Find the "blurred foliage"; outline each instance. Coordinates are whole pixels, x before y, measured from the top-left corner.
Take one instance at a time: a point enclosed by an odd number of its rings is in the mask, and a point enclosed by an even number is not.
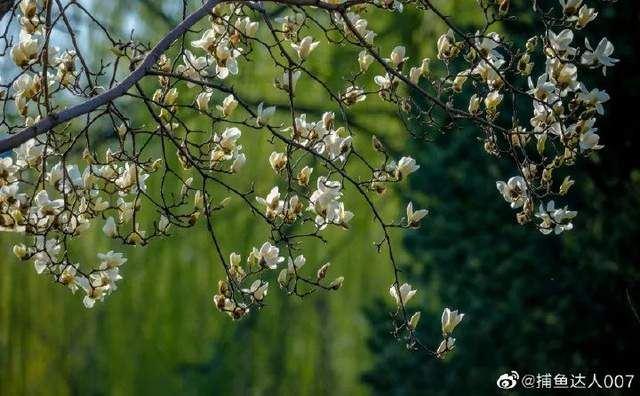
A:
[[[431,209],[431,216],[423,224],[422,232],[409,235],[404,243],[415,258],[405,271],[422,279],[422,286],[428,288],[414,307],[427,307],[428,315],[422,317],[419,332],[434,344],[438,342],[441,306],[457,307],[467,314],[457,333],[457,350],[443,362],[418,354],[407,354],[402,345],[388,343],[390,325],[384,321],[387,312],[372,306],[368,316],[376,330],[369,342],[377,363],[363,377],[377,395],[455,395],[473,391],[473,395],[495,395],[498,375],[513,370],[524,373],[602,374],[617,373],[640,374],[638,361],[640,320],[636,315],[640,305],[640,223],[640,165],[637,150],[639,140],[635,123],[630,121],[638,100],[640,59],[636,53],[640,40],[640,32],[632,27],[639,23],[640,3],[622,1],[605,10],[592,33],[595,40],[605,35],[616,45],[616,56],[623,61],[607,76],[606,89],[612,96],[604,121],[599,127],[605,148],[592,158],[577,165],[576,185],[569,197],[569,205],[580,213],[575,230],[562,236],[543,237],[532,228],[518,226],[508,205],[501,200],[493,184],[514,174],[510,164],[497,162],[482,151],[481,145],[471,145],[477,134],[472,130],[459,130],[415,146],[415,156],[423,168],[424,182],[412,183],[410,198]],[[502,27],[513,34],[531,31],[531,26],[513,23]]]

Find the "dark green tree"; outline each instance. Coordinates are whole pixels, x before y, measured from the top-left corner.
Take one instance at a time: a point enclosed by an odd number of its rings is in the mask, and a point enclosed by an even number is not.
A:
[[[616,54],[622,61],[608,78],[607,90],[613,98],[607,106],[608,115],[600,126],[604,148],[591,162],[584,161],[576,165],[577,181],[570,205],[580,212],[575,231],[559,236],[542,236],[534,228],[517,225],[507,204],[500,199],[494,183],[514,171],[506,163],[503,169],[476,144],[473,130],[456,131],[434,141],[416,145],[416,154],[422,173],[412,188],[423,193],[409,197],[429,207],[432,214],[423,224],[423,229],[404,239],[415,260],[405,269],[421,275],[425,292],[421,302],[428,307],[444,304],[459,307],[468,315],[457,331],[457,351],[443,362],[418,353],[408,354],[401,343],[394,345],[385,342],[391,329],[384,309],[372,308],[368,313],[375,329],[369,344],[376,357],[376,364],[363,377],[375,393],[389,395],[458,395],[471,391],[475,395],[495,395],[497,377],[504,372],[577,374],[638,373],[640,319],[637,312],[640,301],[640,248],[637,242],[640,238],[640,171],[637,126],[633,116],[638,99],[640,58],[635,54],[640,38],[637,27],[640,3],[627,1],[615,5],[602,14],[594,40],[606,35],[616,45]],[[439,327],[439,312],[432,310],[421,319],[420,327],[425,337]],[[506,29],[527,29],[514,23]]]

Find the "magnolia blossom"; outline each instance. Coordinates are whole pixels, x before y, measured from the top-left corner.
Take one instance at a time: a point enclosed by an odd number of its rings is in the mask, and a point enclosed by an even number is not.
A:
[[[367,50],[363,50],[359,52],[358,57],[358,62],[362,71],[367,71],[369,67],[374,61],[375,60],[373,56],[369,54]]]
[[[342,186],[340,182],[328,180],[323,176],[317,178],[316,188],[309,199],[309,210],[316,214],[315,223],[321,231],[329,224],[335,224],[347,229],[349,221],[353,218],[354,214],[346,210],[343,203],[340,200],[342,196]]]
[[[390,63],[395,67],[398,67],[408,59],[410,58],[406,57],[405,56],[406,50],[404,46],[396,46],[392,51],[389,58],[388,58],[384,60]]]
[[[550,200],[545,207],[542,203],[541,203],[535,217],[537,217],[543,221],[539,225],[540,232],[546,235],[551,233],[560,234],[565,231],[571,230],[573,227],[571,220],[577,215],[577,211],[570,211],[566,206],[563,208],[556,208],[554,200]]]
[[[345,104],[349,106],[362,101],[366,100],[366,96],[365,91],[361,88],[352,85],[346,88],[345,92],[341,94],[341,98],[345,103]]]
[[[599,42],[595,49],[592,48],[587,38],[585,38],[585,46],[587,50],[583,52],[581,59],[582,64],[592,67],[598,67],[602,66],[602,71],[605,76],[606,74],[606,68],[614,66],[620,60],[611,57],[614,51],[614,47],[612,43],[608,41],[606,37]]]
[[[288,266],[287,271],[290,273],[295,273],[306,263],[306,259],[303,255],[299,255],[294,259],[293,260],[290,256],[288,259]]]
[[[281,75],[277,76],[274,82],[275,87],[287,91],[294,92],[297,84],[297,82],[301,75],[301,71],[299,70],[294,72],[288,71],[285,72]]]
[[[450,337],[446,337],[448,338],[443,339],[439,345],[436,351],[436,356],[440,358],[441,358],[448,352],[452,350],[453,350],[455,343],[455,338]]]
[[[287,163],[287,157],[286,153],[278,152],[272,152],[269,158],[269,162],[271,166],[274,171],[279,172],[283,170]]]
[[[236,29],[243,34],[251,38],[255,37],[256,34],[259,28],[259,22],[255,21],[251,21],[249,17],[239,18],[234,25],[235,29]]]
[[[282,211],[284,207],[284,201],[280,199],[280,194],[278,186],[274,186],[271,190],[269,194],[264,198],[260,197],[256,197],[257,202],[266,207],[266,216],[271,219],[275,219]]]
[[[579,10],[578,16],[573,18],[576,20],[576,28],[581,29],[585,28],[588,24],[597,18],[598,14],[594,8],[590,8],[585,5],[583,5]]]
[[[21,30],[19,41],[11,49],[10,53],[12,59],[17,66],[24,67],[35,61],[39,51],[39,45],[38,40],[31,35]]]
[[[497,107],[501,104],[503,97],[503,95],[498,91],[491,91],[485,98],[484,103],[486,108],[488,112],[492,113],[496,113]]]
[[[275,114],[276,108],[275,106],[271,106],[265,108],[263,103],[260,103],[257,108],[256,125],[259,126],[267,125],[272,116]]]
[[[410,201],[406,208],[407,222],[407,227],[417,228],[421,220],[429,213],[428,210],[423,209],[415,211],[413,209],[413,203]]]
[[[319,45],[319,41],[314,42],[312,36],[306,36],[298,43],[291,43],[291,47],[295,50],[298,55],[298,57],[302,60],[306,59],[315,48]]]
[[[441,319],[442,329],[443,334],[451,334],[453,331],[462,320],[466,314],[460,313],[456,310],[450,310],[449,308],[445,308],[442,315]]]
[[[113,251],[110,251],[106,253],[98,253],[97,257],[100,261],[100,269],[109,269],[118,267],[126,263],[127,259],[123,257],[123,253],[117,253]]]
[[[496,181],[496,187],[506,201],[510,204],[514,210],[523,206],[527,199],[527,185],[524,179],[520,176],[513,176],[506,183],[503,181]]]
[[[417,327],[421,317],[421,312],[419,311],[417,312],[415,312],[411,317],[408,324],[411,329],[415,330]]]
[[[109,216],[106,221],[102,229],[102,230],[107,237],[111,237],[111,238],[117,235],[117,227],[114,218],[111,216]]]
[[[196,104],[199,110],[203,111],[207,111],[209,106],[209,102],[213,93],[213,91],[204,91],[199,94],[196,98]]]
[[[574,37],[573,31],[569,29],[565,29],[557,34],[552,31],[548,31],[548,39],[551,53],[556,56],[564,60],[567,60],[575,55],[577,51],[575,47],[570,47]]]
[[[216,108],[222,113],[224,117],[228,117],[229,116],[233,113],[236,108],[238,104],[238,102],[233,95],[232,93],[224,98],[222,103],[221,105],[217,105]]]
[[[402,180],[410,174],[418,170],[420,167],[412,157],[402,157],[398,162],[395,168],[395,176],[398,180]]]
[[[299,172],[297,178],[297,180],[299,185],[304,186],[308,185],[310,178],[311,175],[314,169],[308,166],[304,166]]]
[[[409,283],[405,283],[398,287],[397,282],[391,285],[389,292],[391,296],[392,296],[398,305],[405,305],[417,292],[417,290],[413,289]]]
[[[36,194],[35,199],[35,203],[38,215],[44,217],[58,214],[61,210],[64,205],[64,199],[57,199],[51,200],[46,190],[42,190]]]
[[[449,29],[447,33],[440,36],[437,42],[437,56],[439,60],[447,61],[454,58],[459,54],[460,48],[458,44],[455,40],[453,29]]]
[[[269,242],[265,242],[259,249],[254,248],[251,254],[258,262],[262,266],[267,267],[271,269],[276,269],[278,264],[284,261],[284,257],[279,257],[279,249],[275,246],[271,245]]]
[[[564,14],[567,15],[574,15],[578,10],[582,4],[583,0],[559,0],[559,2],[563,9]]]
[[[254,281],[248,289],[242,289],[242,292],[250,294],[253,299],[257,301],[262,301],[267,294],[268,290],[269,283],[258,279]]]

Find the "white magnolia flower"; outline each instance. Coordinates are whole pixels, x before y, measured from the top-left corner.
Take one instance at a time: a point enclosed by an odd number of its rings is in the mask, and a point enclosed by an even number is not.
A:
[[[19,167],[32,166],[40,162],[45,149],[45,145],[39,142],[35,139],[31,139],[24,143],[14,150],[16,157],[16,165]]]
[[[441,319],[442,329],[443,334],[450,335],[457,326],[464,318],[465,314],[461,313],[458,313],[458,310],[450,310],[449,308],[445,308],[442,315]]]
[[[479,52],[482,60],[488,60],[493,63],[495,61],[503,59],[503,56],[495,49],[499,48],[501,41],[499,34],[494,32],[489,33],[485,36],[482,36],[481,32],[477,30],[475,40],[475,46]]]
[[[287,157],[286,153],[282,152],[272,152],[269,158],[269,162],[273,170],[278,173],[279,172],[283,170],[287,163]]]
[[[330,289],[337,290],[341,288],[344,282],[344,278],[345,277],[341,276],[333,280],[328,286]]]
[[[409,73],[409,77],[410,81],[414,84],[418,84],[419,80],[422,75],[422,69],[418,67],[411,67]]]
[[[395,283],[391,285],[389,290],[390,294],[395,300],[398,305],[404,305],[416,294],[417,290],[413,289],[409,283],[405,283],[399,287]]]
[[[374,57],[370,55],[366,49],[361,51],[360,50],[358,57],[358,61],[361,71],[367,71],[369,67],[374,61]]]
[[[12,157],[5,157],[0,159],[0,187],[13,182],[16,180],[15,174],[19,168],[14,164]]]
[[[271,269],[276,269],[278,264],[284,261],[284,257],[279,257],[279,248],[270,244],[269,242],[265,242],[259,250],[255,250],[252,252],[257,259],[260,264],[267,267]]]
[[[503,95],[498,91],[497,90],[490,92],[485,98],[484,103],[486,108],[489,113],[494,113],[497,111],[497,107],[501,104],[503,97]]]
[[[574,36],[573,31],[569,29],[565,29],[557,34],[550,30],[548,32],[548,39],[551,51],[551,57],[558,57],[561,59],[566,60],[575,55],[577,51],[576,49],[570,46],[573,40]]]
[[[441,358],[448,352],[452,350],[453,350],[455,343],[455,338],[450,337],[446,337],[448,338],[443,339],[439,345],[436,352],[436,356],[440,358]]]
[[[374,78],[374,82],[383,90],[390,90],[394,84],[394,80],[393,76],[392,76],[387,73],[384,76],[380,75],[376,75]]]
[[[314,42],[312,36],[306,36],[298,43],[291,43],[291,47],[297,52],[299,58],[302,60],[306,59],[315,48],[319,45],[319,41]]]
[[[366,100],[366,96],[365,92],[362,88],[355,86],[351,85],[346,88],[345,92],[341,94],[341,98],[348,107],[356,103]]]
[[[481,99],[477,94],[473,94],[470,99],[468,109],[469,113],[473,114],[474,115],[479,113],[482,100]]]
[[[600,136],[596,133],[598,128],[591,128],[586,132],[580,135],[580,139],[579,143],[580,149],[583,152],[591,150],[599,150],[605,146],[599,144],[599,140]]]
[[[577,99],[585,105],[590,108],[595,108],[598,114],[604,115],[604,110],[603,103],[609,101],[610,97],[606,92],[598,89],[597,88],[589,91],[582,85],[580,87],[581,92],[577,94]]]
[[[117,235],[117,227],[115,221],[113,217],[109,216],[106,221],[102,229],[105,235],[111,238],[112,238]]]
[[[81,274],[77,272],[77,266],[72,265],[68,264],[59,276],[57,280],[62,284],[67,286],[74,294],[79,287],[80,279],[87,279]]]
[[[226,152],[230,152],[236,149],[237,145],[237,142],[241,136],[241,132],[239,128],[235,127],[225,128],[219,139],[216,137],[214,138],[218,141],[218,145]]]
[[[552,200],[547,203],[546,207],[541,203],[535,217],[537,217],[543,221],[539,225],[540,232],[546,235],[554,232],[557,234],[573,229],[573,225],[571,221],[577,214],[577,212],[568,210],[568,207],[560,208],[555,208],[555,202]]]
[[[202,111],[207,111],[209,107],[209,103],[211,98],[213,94],[213,91],[204,91],[200,93],[199,93],[196,98],[196,104],[199,110]]]
[[[203,35],[200,39],[191,42],[191,45],[196,48],[199,48],[207,52],[212,55],[215,54],[215,51],[218,41],[216,37],[216,33],[214,29],[209,29],[204,31]]]
[[[407,227],[417,228],[421,220],[429,213],[428,210],[422,209],[414,212],[413,205],[410,201],[406,208],[407,222]]]
[[[306,263],[306,259],[303,255],[299,255],[294,259],[293,260],[290,256],[288,259],[288,266],[287,271],[290,273],[295,273]]]
[[[595,49],[592,48],[587,38],[585,38],[585,45],[587,49],[583,53],[581,59],[582,64],[592,67],[602,67],[603,74],[606,75],[606,68],[614,66],[620,60],[611,57],[614,51],[614,45],[605,37],[600,41]]]
[[[319,154],[323,154],[331,160],[337,160],[344,161],[351,148],[352,140],[351,136],[342,137],[338,134],[345,128],[340,128],[336,131],[331,131],[325,135],[321,143],[318,144],[318,149],[316,150]]]
[[[251,21],[249,17],[241,18],[235,21],[234,27],[243,34],[251,38],[255,37],[259,27],[259,22],[255,21]]]
[[[410,328],[414,330],[416,329],[421,317],[421,312],[419,311],[417,312],[415,312],[411,317],[408,324]]]
[[[449,29],[447,33],[440,36],[437,42],[437,49],[438,51],[437,56],[439,60],[447,61],[457,56],[460,50],[458,44],[456,43],[453,30]]]
[[[510,204],[513,209],[516,209],[522,207],[527,199],[527,185],[524,179],[520,176],[513,176],[506,183],[503,181],[496,181],[496,187],[506,201]]]
[[[122,265],[128,261],[123,255],[123,253],[117,253],[113,251],[110,251],[106,253],[98,253],[97,256],[100,261],[100,269],[102,270],[114,268],[118,267]]]
[[[327,180],[326,176],[321,176],[317,178],[317,184],[316,182],[317,189],[311,194],[310,201],[324,207],[331,201],[338,199],[342,195],[340,191],[342,187],[340,181],[333,181]]]
[[[284,207],[284,201],[280,199],[280,194],[278,186],[274,186],[271,190],[269,194],[265,197],[256,197],[256,201],[260,204],[266,207],[266,211],[265,215],[270,219],[275,219],[279,215],[280,215]]]
[[[238,102],[235,98],[233,94],[230,94],[223,100],[222,105],[217,105],[216,108],[220,111],[221,111],[224,117],[231,115],[236,108],[238,104]]]
[[[263,126],[268,124],[271,117],[275,114],[276,108],[275,106],[271,106],[265,108],[263,103],[261,102],[258,106],[257,110],[256,123],[257,126]]]
[[[594,8],[590,8],[584,5],[580,9],[578,15],[576,19],[576,29],[583,29],[598,16],[598,12]]]
[[[10,52],[11,57],[15,64],[20,67],[24,67],[35,61],[39,52],[39,45],[38,40],[28,33],[21,31],[18,43],[14,44]]]
[[[146,192],[146,181],[150,175],[144,172],[135,164],[131,165],[128,161],[119,172],[119,177],[115,180],[115,184],[121,189],[120,193],[124,194],[128,192],[133,194],[137,193],[139,187],[140,191]]]
[[[45,237],[38,235],[36,239],[35,247],[37,252],[34,256],[34,267],[37,273],[40,274],[46,270],[53,260],[56,260],[61,251],[62,247],[58,240],[51,238],[45,240]]]
[[[244,153],[240,153],[238,154],[237,154],[230,168],[231,172],[235,173],[239,172],[246,162],[246,157]]]
[[[402,157],[398,162],[395,169],[395,175],[398,180],[402,180],[410,174],[418,170],[420,167],[412,157]]]
[[[237,75],[239,71],[236,58],[242,53],[239,49],[231,48],[229,41],[227,38],[220,40],[215,49],[215,56],[217,60],[215,65],[217,78],[225,80],[229,75]]]
[[[242,289],[242,292],[246,293],[251,295],[255,301],[262,301],[267,294],[268,290],[269,282],[263,282],[257,278],[251,285],[248,289]]]
[[[64,199],[57,199],[51,200],[46,190],[41,190],[35,195],[34,200],[35,206],[40,217],[44,217],[58,214],[64,206]]]
[[[185,49],[183,57],[183,64],[179,65],[176,69],[176,73],[180,74],[189,79],[194,81],[198,81],[201,79],[202,75],[206,73],[206,69],[211,65],[205,56],[196,57],[191,51]],[[193,82],[187,81],[187,86],[192,88],[196,85]]]
[[[576,14],[576,13],[582,4],[583,0],[559,0],[559,2],[563,9],[564,14],[569,16],[572,15]]]
[[[404,46],[396,46],[392,51],[389,58],[386,58],[385,61],[392,64],[396,68],[406,61],[409,57],[405,57],[406,49]]]
[[[288,92],[294,92],[297,84],[297,82],[301,75],[301,71],[299,70],[292,73],[289,69],[281,75],[277,76],[275,80],[275,84],[276,88],[278,88]]]
[[[304,166],[300,171],[298,174],[297,179],[299,185],[303,186],[307,186],[309,182],[310,176],[314,169],[308,166]]]
[[[23,259],[28,253],[28,248],[23,244],[17,244],[13,246],[12,250],[15,256],[19,259]]]

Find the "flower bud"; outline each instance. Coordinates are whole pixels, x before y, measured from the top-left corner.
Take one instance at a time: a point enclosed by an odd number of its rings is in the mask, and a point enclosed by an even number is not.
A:
[[[341,288],[344,281],[344,277],[340,276],[332,281],[329,286],[331,289],[336,290],[337,290]]]
[[[13,252],[16,257],[20,259],[22,259],[26,256],[28,251],[25,245],[23,244],[18,244],[13,246]]]

